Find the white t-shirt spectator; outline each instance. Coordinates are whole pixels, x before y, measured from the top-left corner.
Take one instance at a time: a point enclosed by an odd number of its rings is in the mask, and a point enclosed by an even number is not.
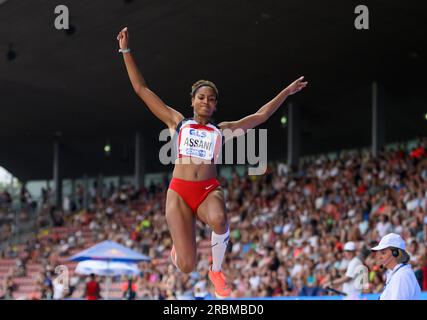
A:
[[[68,239],[69,248],[70,247],[75,247],[76,243],[76,237],[73,235],[71,235]]]
[[[279,163],[277,168],[278,176],[286,176],[288,174],[289,170],[287,165],[282,163]]]
[[[251,278],[250,276],[249,282],[251,286],[252,289],[255,290],[257,289],[260,283],[260,277],[258,276],[252,276]]]
[[[323,206],[324,202],[324,198],[322,197],[318,197],[317,199],[316,197],[315,203],[315,207],[316,209],[320,209]]]
[[[338,269],[342,271],[347,269],[350,261],[344,258],[340,261],[339,260],[339,265]]]
[[[294,277],[303,270],[303,266],[299,263],[296,263],[292,269],[291,272],[291,277]]]
[[[70,198],[67,196],[66,195],[63,199],[63,210],[66,212],[70,211],[71,207]]]
[[[126,247],[131,248],[133,245],[133,241],[131,239],[127,239],[125,245]],[[161,246],[161,244],[158,248],[158,249],[160,252],[164,250],[160,248]]]
[[[108,216],[112,216],[114,212],[113,208],[109,206],[109,207],[106,208],[106,211],[105,211]]]
[[[347,294],[349,298],[350,297],[354,297],[359,295],[363,292],[361,288],[356,288],[355,283],[355,278],[359,268],[358,267],[363,265],[362,261],[357,257],[355,257],[349,262],[345,276],[352,278],[353,279],[343,284],[343,292]]]
[[[69,249],[70,249],[70,246],[63,240],[61,240],[59,251],[60,251],[60,254],[67,254]]]
[[[339,172],[338,168],[336,167],[334,167],[330,172],[330,176],[333,177],[337,176]]]
[[[100,228],[99,224],[94,220],[92,220],[89,225],[89,229],[93,231],[94,230],[99,230]]]
[[[310,237],[309,236],[308,240],[310,244],[313,248],[317,248],[318,246],[318,236],[314,235]]]
[[[408,211],[412,211],[419,207],[421,204],[421,203],[420,199],[414,199],[406,203],[406,206]]]
[[[282,230],[282,234],[286,234],[291,231],[292,231],[293,227],[292,223],[288,223],[284,225]]]
[[[54,292],[53,297],[54,300],[58,300],[63,299],[65,293],[64,286],[63,284],[58,281],[53,281],[53,288]]]
[[[236,253],[235,254],[240,252],[241,250],[241,246],[240,242],[235,242],[234,244],[233,242],[232,249],[232,253]]]
[[[384,223],[381,221],[377,223],[376,230],[378,231],[379,235],[381,238],[392,231],[392,226],[390,222],[386,222]]]

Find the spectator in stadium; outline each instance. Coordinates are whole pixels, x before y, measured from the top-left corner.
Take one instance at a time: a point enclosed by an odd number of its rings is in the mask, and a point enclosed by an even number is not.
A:
[[[322,288],[317,285],[317,281],[315,277],[316,276],[310,275],[305,280],[301,280],[300,283],[303,284],[298,294],[300,296],[316,296],[321,295],[322,289]]]
[[[21,208],[25,211],[30,209],[33,210],[35,209],[37,205],[36,201],[34,201],[31,194],[26,187],[26,186],[24,183],[21,188],[20,199]]]
[[[129,276],[122,285],[121,290],[122,288],[123,295],[123,299],[128,300],[134,300],[136,299],[137,285],[135,280],[134,277],[130,276]]]
[[[100,285],[96,278],[95,274],[91,274],[89,280],[86,284],[86,286],[85,295],[87,300],[97,300],[102,299],[100,292],[101,290]]]
[[[356,283],[356,278],[359,274],[361,270],[360,266],[364,266],[360,256],[357,256],[356,244],[351,241],[344,244],[344,254],[346,259],[350,261],[347,267],[347,269],[344,275],[337,279],[334,279],[323,284],[325,288],[330,287],[337,287],[342,285],[342,290],[350,299],[355,298],[355,299],[359,298],[362,291],[362,287],[361,283]]]
[[[51,297],[55,300],[60,300],[64,299],[67,295],[68,288],[65,285],[64,281],[59,281],[59,279],[55,279],[52,283],[53,293],[53,297]]]
[[[399,235],[391,233],[383,237],[378,245],[370,250],[377,252],[378,260],[382,267],[387,269],[387,280],[379,300],[417,300],[420,296],[420,287],[412,269],[408,263],[410,258],[408,253],[405,250],[405,243]]]
[[[52,277],[53,279],[52,271],[51,271],[47,269],[43,274],[42,272],[41,292],[41,299],[45,299],[48,300],[52,299],[54,294],[53,282]]]
[[[419,254],[416,258],[412,264],[415,276],[422,291],[423,289],[424,291],[424,284],[425,280],[424,278],[424,274],[427,268],[426,265],[426,258],[424,254]]]
[[[68,298],[72,297],[73,294],[81,282],[81,279],[79,275],[75,273],[70,279],[69,284],[68,290],[65,291],[65,293],[64,298]]]
[[[383,214],[381,215],[380,216],[380,222],[378,222],[376,228],[378,232],[378,233],[381,238],[392,231],[392,226],[387,215]]]
[[[384,286],[382,278],[382,273],[378,272],[374,272],[374,274],[373,278],[370,282],[369,286],[370,288],[370,292],[373,293],[380,294],[383,290],[383,286]]]
[[[15,277],[25,277],[27,273],[27,271],[26,264],[24,260],[20,258],[19,257],[16,261],[16,268],[13,275]]]
[[[6,190],[0,192],[0,208],[9,208],[12,203],[12,197],[10,193]]]
[[[18,286],[13,279],[14,278],[10,275],[6,277],[4,281],[3,288],[4,292],[2,297],[0,298],[3,299],[8,300],[13,299],[13,295],[16,291],[18,288]]]

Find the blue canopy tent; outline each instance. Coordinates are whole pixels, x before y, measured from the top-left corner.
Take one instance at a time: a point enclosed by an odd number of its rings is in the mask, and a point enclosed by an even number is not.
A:
[[[151,261],[150,257],[130,249],[113,241],[107,240],[76,254],[68,259],[70,261],[84,261],[88,260],[103,261],[107,261],[107,270],[112,262],[137,263],[143,261]],[[109,287],[110,277],[107,276],[106,280],[107,296],[106,298],[108,299],[109,291]],[[114,267],[114,264],[111,264],[111,267]]]
[[[70,261],[98,260],[120,262],[130,262],[136,263],[142,261],[150,261],[151,259],[147,256],[139,253],[113,241],[107,240],[100,243],[81,252],[76,254],[68,259]]]

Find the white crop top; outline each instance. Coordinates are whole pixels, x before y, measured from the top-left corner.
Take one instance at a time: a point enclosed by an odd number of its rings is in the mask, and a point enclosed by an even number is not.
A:
[[[222,148],[223,140],[223,136],[221,130],[215,125],[211,123],[205,125],[201,125],[191,118],[185,118],[177,126],[174,138],[175,159],[183,157],[196,157],[205,160],[216,160]]]

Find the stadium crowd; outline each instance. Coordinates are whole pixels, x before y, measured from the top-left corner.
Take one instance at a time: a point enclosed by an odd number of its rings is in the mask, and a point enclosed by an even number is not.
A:
[[[384,283],[384,273],[374,262],[373,256],[364,253],[378,242],[381,237],[390,232],[398,233],[405,239],[413,268],[422,290],[427,290],[427,262],[426,258],[427,224],[427,171],[426,140],[420,140],[419,147],[407,152],[402,149],[382,151],[379,157],[373,158],[369,152],[342,152],[334,159],[321,156],[296,168],[291,168],[281,163],[271,164],[263,176],[240,176],[234,173],[231,179],[219,178],[225,194],[231,237],[223,268],[232,288],[232,297],[247,297],[313,295],[334,294],[323,289],[324,284],[343,275],[349,263],[343,250],[346,242],[354,242],[357,255],[362,255],[364,264],[369,268],[368,284],[363,293],[380,293]],[[65,210],[57,210],[46,205],[44,217],[51,218],[55,226],[89,227],[94,242],[110,239],[149,256],[153,261],[140,263],[140,275],[131,279],[123,279],[123,296],[139,299],[180,299],[184,297],[202,298],[213,292],[207,276],[210,260],[210,249],[199,250],[197,267],[191,274],[183,274],[175,269],[168,258],[172,244],[164,213],[167,182],[136,190],[132,185],[91,187],[89,208],[84,211],[82,197],[84,191],[80,185],[77,199]],[[62,294],[55,294],[53,271],[59,257],[68,257],[72,248],[86,248],[80,230],[73,235],[64,237],[59,233],[45,241],[40,241],[42,234],[25,242],[25,255],[16,251],[13,245],[5,246],[0,258],[17,258],[16,267],[0,287],[0,294],[9,299],[16,288],[14,278],[25,275],[27,261],[39,261],[44,267],[37,280],[40,297],[46,299],[62,298]],[[198,243],[209,240],[210,231],[198,220]],[[71,289],[85,282],[85,277],[74,275],[71,281]],[[123,217],[132,217],[131,229],[123,223]],[[162,264],[157,261],[168,261]]]

